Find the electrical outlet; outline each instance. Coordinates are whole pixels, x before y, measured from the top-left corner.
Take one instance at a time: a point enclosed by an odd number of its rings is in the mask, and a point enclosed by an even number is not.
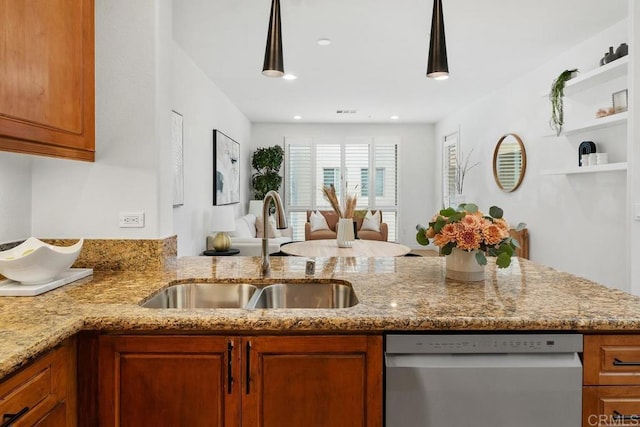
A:
[[[636,203],[635,206],[635,219],[636,221],[640,221],[640,203]]]
[[[119,228],[144,228],[144,212],[140,211],[141,212],[120,212],[119,217]]]

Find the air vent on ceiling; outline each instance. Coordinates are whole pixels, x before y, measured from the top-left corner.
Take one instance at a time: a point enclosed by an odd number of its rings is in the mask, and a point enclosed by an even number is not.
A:
[[[357,112],[357,110],[353,109],[339,109],[341,110],[336,110],[336,113],[339,114],[356,114]]]

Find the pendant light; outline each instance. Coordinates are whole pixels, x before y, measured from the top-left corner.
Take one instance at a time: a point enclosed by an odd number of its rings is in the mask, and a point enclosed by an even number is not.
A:
[[[444,24],[441,0],[434,0],[433,5],[432,22],[427,71],[427,77],[439,80],[447,79],[449,75],[446,47]]]
[[[269,77],[282,77],[284,74],[282,47],[280,8],[279,0],[272,0],[267,40],[262,74]]]

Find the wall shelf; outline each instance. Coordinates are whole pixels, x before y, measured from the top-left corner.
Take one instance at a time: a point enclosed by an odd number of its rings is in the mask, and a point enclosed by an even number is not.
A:
[[[576,126],[564,126],[560,135],[561,136],[568,136],[574,134],[585,132],[594,131],[599,129],[626,124],[628,117],[628,112],[623,112],[600,118],[596,118],[580,124]],[[552,134],[548,134],[549,137],[554,137],[558,136],[554,133]]]
[[[597,85],[614,79],[626,75],[628,71],[629,56],[628,55],[592,70],[583,74],[579,72],[578,76],[566,82],[565,88],[564,92],[566,96],[591,88]]]
[[[619,163],[612,163],[601,165],[590,166],[580,167],[576,166],[574,167],[554,169],[545,169],[540,171],[540,175],[570,175],[575,174],[596,173],[605,172],[622,171],[626,171],[628,167],[627,162],[621,162]]]

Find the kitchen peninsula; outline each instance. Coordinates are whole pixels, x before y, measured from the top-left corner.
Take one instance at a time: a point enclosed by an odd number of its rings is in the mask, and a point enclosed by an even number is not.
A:
[[[189,257],[178,259],[176,267],[158,271],[95,271],[93,276],[36,297],[0,297],[0,377],[12,378],[12,373],[62,343],[78,339],[79,372],[92,351],[97,352],[98,340],[116,353],[142,338],[149,340],[145,345],[152,349],[163,339],[176,339],[171,346],[195,346],[198,340],[222,339],[222,350],[211,351],[208,357],[240,362],[253,344],[253,350],[295,349],[297,339],[308,349],[320,348],[325,337],[343,340],[327,344],[362,352],[370,394],[381,401],[368,410],[370,414],[381,413],[382,334],[389,331],[558,331],[573,331],[589,334],[624,334],[631,338],[640,331],[640,298],[522,259],[515,260],[509,269],[496,269],[492,259],[487,267],[484,282],[466,283],[444,280],[444,259],[438,257],[360,258],[316,258],[316,275],[305,276],[305,259],[297,257],[272,257],[270,278],[260,279],[260,258],[242,257]],[[339,309],[199,309],[181,310],[144,308],[138,305],[169,285],[182,282],[275,283],[284,281],[341,280],[351,284],[358,299],[356,306]],[[240,385],[241,374],[237,362],[219,380],[224,387],[255,387],[262,384],[257,378]],[[226,401],[228,411],[245,413],[249,398],[242,401]],[[102,364],[100,370],[114,367]],[[215,345],[207,341],[205,347]]]

